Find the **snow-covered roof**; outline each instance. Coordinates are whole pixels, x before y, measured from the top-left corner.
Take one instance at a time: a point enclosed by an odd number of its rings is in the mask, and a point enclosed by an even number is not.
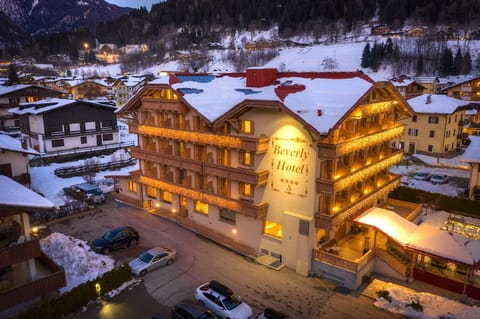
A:
[[[88,79],[84,80],[74,80],[66,81],[65,83],[69,84],[72,88],[73,87],[86,83],[94,83],[107,87],[109,86],[108,83],[103,80],[97,79]]]
[[[422,95],[412,98],[407,101],[416,113],[446,114],[450,114],[454,113],[459,106],[464,106],[469,104],[469,102],[464,100],[458,99],[442,94],[422,94]]]
[[[14,152],[26,153],[27,154],[39,155],[39,152],[29,147],[27,149],[23,148],[20,141],[8,135],[4,134],[0,134],[0,150],[6,150]]]
[[[469,138],[471,142],[463,154],[461,158],[461,161],[469,163],[480,163],[480,136],[476,136],[470,135]]]
[[[79,101],[70,99],[52,98],[47,99],[38,101],[29,103],[30,102],[20,103],[19,106],[8,110],[10,112],[18,115],[31,114],[37,115],[43,113],[64,107],[75,103],[79,103]],[[81,103],[89,104],[90,105],[95,105],[100,107],[107,108],[116,109],[114,106],[103,103],[99,103],[92,101],[88,100],[81,100]]]
[[[17,208],[27,208],[48,209],[54,207],[54,203],[35,192],[11,179],[3,175],[0,175],[0,185],[2,186],[2,190],[0,193],[0,206],[5,206]]]
[[[0,86],[0,96],[14,92],[15,92],[29,87],[33,85],[19,84],[20,85],[4,86]]]
[[[423,216],[421,224],[417,225],[403,218],[394,212],[377,207],[372,207],[354,220],[356,221],[371,226],[375,227],[407,248],[413,249],[466,264],[473,265],[480,262],[480,240],[465,236],[461,234],[441,229],[445,224],[448,218],[449,214],[445,212],[437,212]],[[480,224],[480,220],[472,218],[465,218],[465,221],[471,224]]]

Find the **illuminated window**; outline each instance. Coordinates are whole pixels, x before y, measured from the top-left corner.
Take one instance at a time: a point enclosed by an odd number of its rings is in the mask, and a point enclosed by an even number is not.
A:
[[[253,153],[249,151],[242,151],[244,152],[240,152],[240,161],[242,164],[243,165],[249,166],[253,166]]]
[[[171,192],[166,191],[162,191],[161,196],[162,194],[162,198],[161,198],[163,202],[172,203],[173,201],[173,196]]]
[[[236,214],[235,212],[228,209],[222,208],[220,210],[220,220],[226,222],[235,224],[236,220]]]
[[[147,184],[146,189],[146,195],[151,198],[156,198],[156,188],[151,186],[148,186]]]
[[[195,212],[203,214],[208,215],[208,203],[203,202],[199,200],[195,200],[194,205]]]
[[[136,193],[137,191],[137,183],[132,181],[129,181],[128,184],[128,191]]]
[[[249,120],[242,120],[241,123],[241,132],[245,134],[253,134],[253,122]]]
[[[282,238],[282,225],[278,223],[272,222],[267,220],[265,223],[264,233],[271,236],[279,238]]]
[[[241,195],[247,196],[249,197],[253,197],[253,189],[251,184],[247,183],[242,183],[241,186]]]

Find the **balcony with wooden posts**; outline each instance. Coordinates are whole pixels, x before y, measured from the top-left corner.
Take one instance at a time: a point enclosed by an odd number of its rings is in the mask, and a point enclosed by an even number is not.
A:
[[[162,98],[150,98],[143,97],[141,100],[143,110],[156,111],[168,111],[172,112],[185,113],[187,110],[184,104],[177,100],[170,100]]]
[[[131,173],[133,181],[160,189],[192,199],[197,200],[220,207],[229,209],[238,213],[257,219],[264,219],[266,216],[269,204],[268,202],[256,203],[228,198],[206,192],[175,184],[155,179],[141,174],[141,171],[135,171]]]
[[[148,151],[139,147],[131,147],[130,150],[132,157],[165,165],[179,168],[205,175],[215,176],[223,178],[228,178],[239,182],[251,184],[255,186],[262,186],[266,184],[268,179],[269,171],[267,170],[259,172],[242,168],[237,168],[209,163],[198,160],[191,159],[153,151],[153,150]]]
[[[374,133],[366,135],[362,135],[346,140],[342,139],[342,142],[336,143],[328,143],[326,142],[318,144],[319,148],[318,155],[319,153],[319,158],[326,159],[334,159],[346,154],[356,151],[365,149],[369,147],[387,142],[402,135],[404,130],[404,125],[397,124],[396,126]]]

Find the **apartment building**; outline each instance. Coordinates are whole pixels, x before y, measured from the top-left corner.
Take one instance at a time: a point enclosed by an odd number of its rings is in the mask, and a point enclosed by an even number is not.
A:
[[[469,101],[480,101],[480,77],[473,77],[475,78],[467,79],[459,83],[454,84],[444,89],[447,95],[455,98],[464,100]]]
[[[281,73],[274,69],[251,68],[245,73],[215,75],[207,74],[171,74],[147,83],[118,111],[118,115],[129,119],[129,131],[138,135],[138,147],[131,148],[131,155],[139,159],[140,169],[127,176],[117,176],[116,198],[142,206],[148,211],[164,215],[193,230],[249,256],[267,256],[273,259],[272,265],[282,264],[304,275],[314,272],[325,276],[338,270],[351,273],[351,269],[329,263],[326,259],[346,260],[324,251],[324,244],[338,242],[352,232],[352,219],[369,207],[386,204],[388,193],[400,183],[400,176],[390,173],[388,168],[402,160],[402,150],[390,148],[390,141],[402,135],[405,126],[400,120],[411,117],[413,111],[390,82],[375,82],[361,72],[317,73]],[[350,256],[354,275],[343,285],[357,288],[364,274],[372,271],[372,258],[367,259],[370,267],[358,266],[358,259],[363,258],[361,251],[355,256]]]

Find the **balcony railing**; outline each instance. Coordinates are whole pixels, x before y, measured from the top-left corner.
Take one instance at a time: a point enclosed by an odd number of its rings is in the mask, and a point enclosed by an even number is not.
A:
[[[171,111],[176,112],[183,113],[186,111],[186,107],[181,103],[177,100],[171,100],[152,98],[142,98],[141,101],[143,110],[152,110]]]
[[[371,250],[360,258],[355,260],[351,260],[340,256],[329,253],[325,251],[320,248],[314,248],[312,256],[315,260],[335,266],[352,272],[357,273],[362,270],[365,265],[372,259],[375,257],[375,253]]]
[[[41,254],[40,244],[38,239],[32,240],[6,247],[0,248],[0,268],[8,266],[31,259],[39,257]]]
[[[188,188],[168,183],[145,176],[141,175],[140,171],[136,171],[131,174],[133,180],[145,185],[147,185],[181,195],[194,200],[199,200],[203,202],[225,208],[256,219],[261,219],[266,217],[267,211],[269,206],[268,202],[264,202],[257,204],[228,198],[224,198],[219,196]]]
[[[318,153],[320,158],[327,159],[334,159],[346,154],[359,150],[365,149],[371,146],[383,143],[391,140],[402,135],[404,130],[404,125],[399,125],[389,129],[379,132],[364,136],[351,139],[337,144],[325,143],[319,143],[319,149]]]

